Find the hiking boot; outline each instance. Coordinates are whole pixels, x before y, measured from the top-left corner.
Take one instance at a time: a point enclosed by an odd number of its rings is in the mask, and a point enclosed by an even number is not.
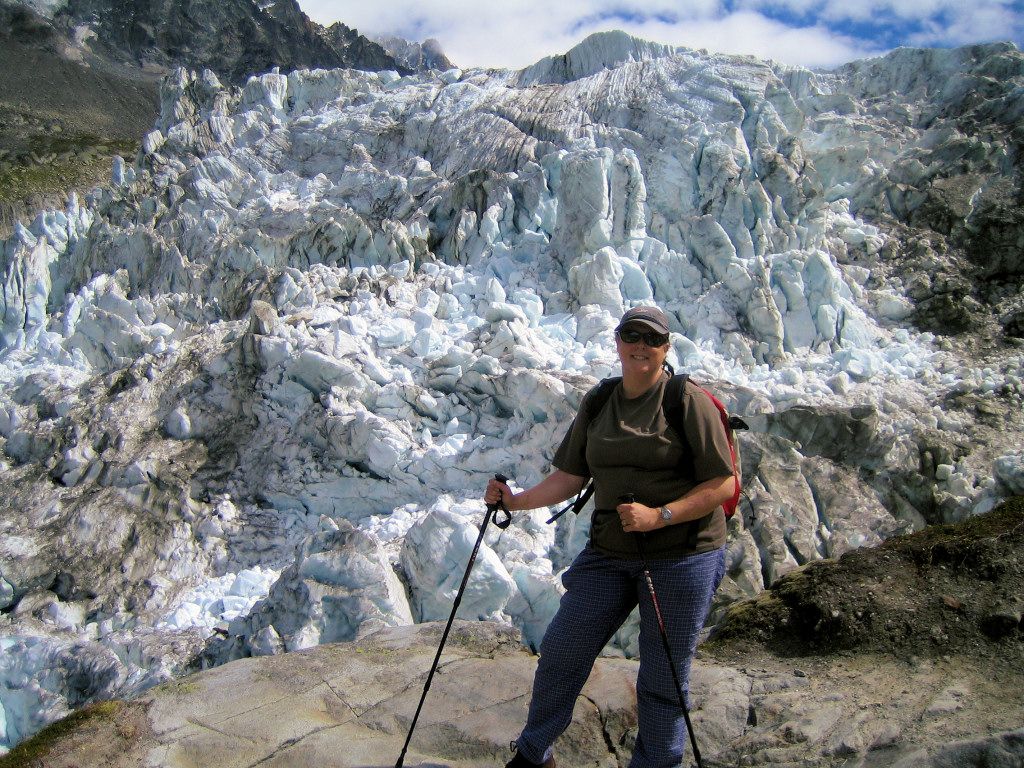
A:
[[[509,746],[513,753],[513,758],[506,764],[505,768],[556,768],[556,763],[553,757],[540,764],[532,762],[525,758],[518,750],[516,743],[512,742]]]

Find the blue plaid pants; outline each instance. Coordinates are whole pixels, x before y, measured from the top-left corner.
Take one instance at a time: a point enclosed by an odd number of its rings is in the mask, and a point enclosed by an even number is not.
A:
[[[589,676],[597,656],[639,602],[640,609],[640,662],[637,683],[638,733],[629,768],[668,768],[681,765],[687,738],[686,727],[641,562],[607,557],[587,546],[562,576],[566,591],[542,641],[527,722],[516,743],[518,751],[531,762],[541,763],[551,756],[553,742],[570,724],[575,701]],[[676,559],[648,560],[649,567],[680,681],[689,707],[688,684],[691,660],[714,594],[725,572],[724,547],[713,551]]]

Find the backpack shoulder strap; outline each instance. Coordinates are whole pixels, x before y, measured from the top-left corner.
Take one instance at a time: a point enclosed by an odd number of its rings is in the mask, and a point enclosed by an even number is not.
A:
[[[589,398],[585,398],[580,412],[585,418],[588,424],[599,414],[609,399],[615,387],[621,380],[621,376],[606,378],[600,381],[596,387],[592,390]],[[594,483],[592,477],[585,487],[580,491],[575,500],[561,509],[547,520],[548,524],[552,523],[571,509],[577,515],[594,493]]]
[[[685,417],[685,410],[683,404],[683,395],[686,383],[689,379],[688,374],[673,374],[666,385],[662,403],[662,407],[665,418],[670,427],[675,431],[680,439],[686,444],[684,425]]]
[[[591,396],[585,401],[585,415],[588,422],[593,420],[601,411],[610,398],[615,387],[621,382],[622,378],[619,376],[602,379],[592,392]]]

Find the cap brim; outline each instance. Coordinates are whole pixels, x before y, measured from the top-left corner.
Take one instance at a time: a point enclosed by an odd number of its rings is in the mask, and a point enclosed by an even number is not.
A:
[[[669,334],[668,330],[662,326],[651,321],[641,318],[630,318],[620,323],[616,328],[616,332],[620,331],[628,325],[640,325],[661,334]]]

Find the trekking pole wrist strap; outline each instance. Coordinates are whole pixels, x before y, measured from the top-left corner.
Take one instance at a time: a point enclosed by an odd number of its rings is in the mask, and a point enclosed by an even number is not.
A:
[[[502,530],[506,529],[512,524],[512,516],[505,503],[503,495],[496,504],[487,505],[487,507],[493,515],[493,521],[496,527]],[[507,483],[508,479],[504,474],[496,473],[494,478],[502,483]],[[499,512],[503,513],[503,517],[499,517]]]
[[[550,524],[554,522],[568,511],[572,510],[575,514],[579,514],[582,509],[594,493],[594,485],[592,479],[589,484],[583,489],[579,493],[574,501],[564,507],[549,518],[546,522]]]

